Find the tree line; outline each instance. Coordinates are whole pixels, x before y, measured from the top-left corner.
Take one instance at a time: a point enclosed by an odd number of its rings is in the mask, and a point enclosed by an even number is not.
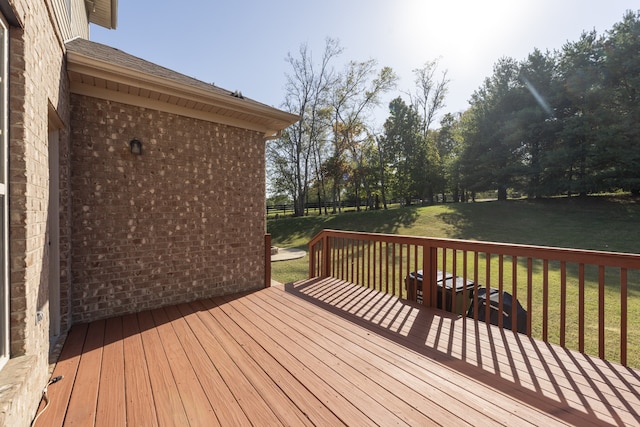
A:
[[[284,108],[300,116],[297,123],[284,131],[281,138],[267,143],[268,170],[274,193],[287,195],[293,201],[296,215],[303,215],[305,203],[311,202],[323,205],[325,213],[339,211],[343,199],[355,200],[357,206],[386,207],[391,199],[410,205],[416,199],[428,204],[438,200],[465,201],[478,192],[497,191],[498,199],[505,200],[509,190],[534,198],[562,195],[586,195],[590,193],[620,190],[640,194],[640,12],[628,11],[620,22],[600,36],[596,31],[583,32],[577,41],[565,43],[560,50],[543,52],[536,49],[525,59],[501,58],[494,66],[493,72],[471,96],[468,109],[460,113],[443,113],[449,84],[446,70],[440,72],[437,60],[429,61],[414,71],[414,88],[392,100],[383,129],[373,129],[370,114],[380,103],[381,96],[397,89],[397,77],[390,67],[378,67],[376,60],[350,61],[342,71],[336,71],[331,64],[343,51],[336,39],[327,39],[320,63],[314,63],[311,53],[304,44],[296,57],[289,55],[287,60],[291,67],[287,82]]]

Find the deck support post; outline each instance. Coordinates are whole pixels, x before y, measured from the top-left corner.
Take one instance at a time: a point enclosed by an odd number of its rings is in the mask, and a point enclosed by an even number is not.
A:
[[[265,236],[265,270],[264,287],[267,288],[271,286],[271,244],[272,240],[271,238],[271,234],[267,233]]]
[[[437,295],[436,291],[437,281],[437,247],[425,244],[423,247],[423,287],[422,291],[423,299],[423,305],[430,307],[435,307]]]
[[[330,238],[326,234],[322,238],[323,261],[322,264],[322,277],[326,278],[331,276],[331,257]]]

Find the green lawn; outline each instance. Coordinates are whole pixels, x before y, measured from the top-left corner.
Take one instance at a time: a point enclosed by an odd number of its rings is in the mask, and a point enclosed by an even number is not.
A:
[[[281,247],[294,247],[307,250],[307,244],[314,235],[326,228],[355,231],[374,232],[434,237],[442,237],[587,249],[636,253],[640,253],[640,201],[623,197],[591,197],[586,199],[563,198],[532,202],[528,201],[488,202],[437,205],[425,207],[392,208],[387,211],[351,212],[338,215],[272,219],[268,221],[268,230],[272,235],[274,245]],[[630,329],[629,346],[629,366],[640,366],[640,300],[640,286],[635,279],[630,282],[629,302]],[[282,282],[289,282],[306,278],[308,274],[308,256],[299,260],[272,263],[272,278]],[[616,361],[615,346],[608,346],[607,357]],[[618,298],[607,296],[606,301],[619,308]],[[589,338],[597,337],[597,325],[587,324],[588,331],[596,328]],[[615,325],[615,319],[607,318],[607,330],[611,324]],[[584,306],[594,305],[595,301],[588,299]],[[558,317],[557,313],[550,311],[549,317]],[[555,307],[554,301],[550,301],[550,307]],[[552,342],[556,342],[556,337],[550,336]],[[551,298],[558,294],[551,291]]]
[[[592,197],[585,200],[564,198],[532,202],[527,201],[487,202],[436,205],[424,207],[394,207],[386,211],[349,212],[337,215],[272,219],[268,220],[268,232],[272,234],[273,244],[280,247],[293,247],[307,250],[307,243],[321,230],[327,228],[342,230],[453,238],[622,252],[640,253],[640,201],[622,197],[616,198]],[[299,260],[273,263],[273,279],[283,282],[289,282],[306,278],[308,271],[308,257]]]

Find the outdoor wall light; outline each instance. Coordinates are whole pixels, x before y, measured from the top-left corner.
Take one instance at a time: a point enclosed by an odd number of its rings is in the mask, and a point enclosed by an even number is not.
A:
[[[130,149],[132,154],[138,155],[142,154],[142,142],[135,138],[130,141]]]

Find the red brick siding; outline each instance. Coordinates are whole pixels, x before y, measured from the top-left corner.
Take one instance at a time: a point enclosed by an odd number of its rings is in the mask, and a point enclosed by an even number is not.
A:
[[[265,184],[264,139],[260,133],[84,96],[72,95],[71,144],[72,250],[71,272],[73,284],[72,305],[74,322],[91,320],[211,296],[262,287],[264,280]],[[130,153],[129,142],[134,136],[143,142],[143,155],[137,156]]]

